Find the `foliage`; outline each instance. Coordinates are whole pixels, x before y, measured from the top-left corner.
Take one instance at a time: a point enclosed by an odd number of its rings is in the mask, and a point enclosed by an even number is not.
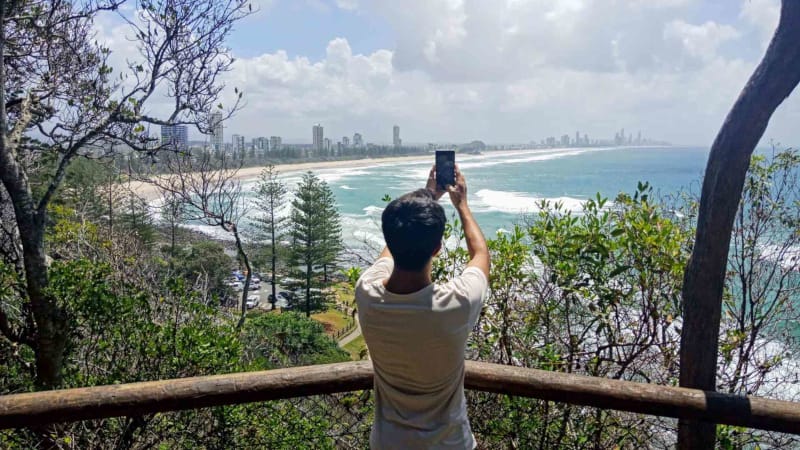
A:
[[[792,356],[798,354],[800,343],[797,324],[800,320],[800,283],[798,251],[800,247],[800,154],[794,150],[773,151],[771,155],[754,155],[745,182],[741,201],[732,232],[728,271],[723,299],[719,346],[718,389],[724,392],[747,395],[777,396],[784,399],[797,400],[797,363]],[[721,443],[729,443],[732,449],[762,444],[766,447],[797,445],[797,441],[788,440],[779,434],[729,428],[719,431]]]
[[[499,235],[488,243],[492,254],[491,293],[470,343],[470,352],[482,360],[564,372],[671,385],[677,373],[677,344],[680,337],[674,323],[680,315],[680,286],[682,271],[688,257],[692,234],[653,198],[649,186],[641,184],[633,195],[620,195],[613,204],[599,196],[586,202],[580,215],[564,210],[562,205],[542,202],[539,213],[525,219],[525,225]],[[511,446],[550,448],[591,443],[598,448],[610,448],[616,445],[638,447],[650,445],[658,435],[658,419],[528,400],[473,394],[469,401],[492,414],[478,414],[474,419],[475,428],[481,432],[488,447]],[[458,273],[465,257],[452,250],[442,270],[446,273]]]
[[[281,367],[339,362],[350,360],[346,353],[341,350],[332,339],[325,334],[325,330],[322,324],[297,313],[289,312],[284,312],[280,314],[262,314],[247,322],[243,330],[243,341],[248,343],[244,352],[244,359],[246,363],[260,367],[277,368]]]
[[[676,383],[681,311],[680,287],[693,236],[694,204],[669,205],[653,196],[651,187],[642,182],[632,194],[620,194],[612,202],[600,196],[586,202],[581,212],[566,211],[561,204],[542,203],[538,212],[488,241],[493,260],[489,295],[468,347],[468,358],[540,369],[670,385]],[[70,321],[63,386],[81,386],[345,361],[364,356],[363,338],[351,342],[343,352],[327,334],[321,324],[296,313],[254,313],[240,330],[214,299],[231,263],[219,243],[199,242],[177,251],[171,268],[136,235],[118,226],[106,233],[103,220],[74,200],[51,205],[46,247],[52,257],[47,295],[55,299]],[[751,166],[733,236],[720,344],[719,385],[726,392],[786,396],[793,381],[791,354],[796,354],[797,243],[799,223],[797,168],[800,160],[794,152],[778,152],[771,158],[756,156]],[[372,406],[368,393],[306,398],[64,425],[55,438],[59,446],[79,448],[268,448],[364,446]],[[482,448],[632,448],[673,446],[674,423],[665,419],[469,391],[470,420]],[[0,338],[0,393],[33,390],[35,356],[31,347]],[[717,429],[721,448],[794,448],[796,437],[723,426]],[[457,219],[446,226],[446,245],[434,266],[434,279],[442,281],[460,273],[468,259]],[[0,305],[17,323],[22,315],[24,280],[13,264],[0,264]],[[298,196],[296,210],[309,212],[291,225],[294,244],[302,243],[301,225],[318,225],[323,195]],[[29,430],[0,432],[0,447],[29,448],[41,444],[41,435]],[[321,250],[311,265],[314,284],[322,283]],[[345,272],[351,283],[360,275],[355,267]],[[308,173],[303,182],[323,185]],[[323,239],[318,229],[313,236],[318,244]]]
[[[151,160],[155,152],[166,148],[146,132],[146,125],[185,124],[208,132],[208,117],[223,90],[219,78],[234,62],[224,42],[234,23],[250,14],[249,4],[243,0],[229,2],[172,0],[142,2],[132,15],[119,14],[136,43],[130,47],[139,53],[117,68],[111,67],[109,49],[96,42],[93,23],[106,11],[124,11],[125,0],[106,0],[85,2],[46,2],[32,1],[4,2],[0,12],[0,51],[3,55],[0,79],[3,107],[0,117],[0,181],[3,187],[1,196],[15,207],[13,220],[8,220],[3,204],[3,230],[8,231],[12,245],[2,245],[4,263],[26,267],[22,315],[12,326],[0,328],[4,338],[29,347],[35,353],[36,385],[49,388],[60,386],[72,324],[68,320],[69,312],[59,308],[59,299],[49,297],[45,231],[50,207],[61,192],[72,163],[78,159],[116,156],[123,147],[128,158],[143,153]],[[132,197],[123,220],[143,243],[152,239],[142,206]],[[157,92],[165,92],[174,102],[159,115],[148,106]],[[11,315],[0,308],[0,322],[7,323]],[[86,213],[92,210],[76,203],[67,206]],[[229,117],[238,107],[239,92],[236,101],[226,112]],[[22,335],[7,331],[20,328]],[[123,72],[112,75],[115,69]]]
[[[346,278],[349,283],[354,287],[361,275],[362,271],[360,267],[354,266],[342,271],[343,274]]]
[[[306,316],[310,316],[311,309],[319,307],[322,299],[320,295],[314,295],[313,288],[318,288],[327,284],[327,271],[332,270],[341,247],[341,228],[333,194],[329,186],[311,172],[306,172],[298,185],[292,205],[292,209],[290,217],[291,263],[303,280],[302,285],[304,291]]]
[[[263,256],[270,268],[270,281],[272,292],[272,308],[275,309],[277,274],[279,254],[279,245],[285,235],[284,231],[287,219],[283,214],[283,210],[286,206],[286,196],[289,190],[284,183],[278,180],[278,172],[272,164],[262,171],[257,185],[255,206],[260,215],[254,219],[254,226],[256,230],[256,237],[258,241],[269,241],[266,245],[261,246],[266,250]]]
[[[174,270],[181,275],[190,283],[200,283],[207,287],[206,289],[209,294],[218,300],[226,298],[230,293],[225,281],[230,275],[231,258],[226,255],[222,244],[212,241],[200,241],[192,244],[186,248],[178,250],[174,258]]]

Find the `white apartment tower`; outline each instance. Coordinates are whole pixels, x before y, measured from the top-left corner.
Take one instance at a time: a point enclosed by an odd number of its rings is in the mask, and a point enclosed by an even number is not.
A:
[[[323,127],[319,124],[315,124],[312,129],[313,137],[313,149],[319,151],[323,150]]]

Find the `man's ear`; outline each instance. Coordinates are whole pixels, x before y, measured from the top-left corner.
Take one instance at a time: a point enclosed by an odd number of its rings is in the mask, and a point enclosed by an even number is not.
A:
[[[441,240],[434,250],[432,254],[432,257],[436,257],[440,252],[442,248],[442,243]]]

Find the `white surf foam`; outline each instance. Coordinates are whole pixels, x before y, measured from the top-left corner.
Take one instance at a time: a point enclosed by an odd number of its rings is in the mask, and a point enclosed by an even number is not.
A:
[[[227,241],[235,241],[231,233],[224,231],[221,227],[217,226],[208,225],[202,224],[194,224],[190,223],[181,225],[182,227],[196,231],[218,240]]]
[[[769,245],[765,245],[759,248],[761,253],[759,258],[774,262],[779,262],[781,266],[785,270],[797,270],[800,265],[800,247],[794,246],[785,247],[778,245],[771,244]]]
[[[363,210],[367,216],[380,217],[384,209],[385,208],[377,206],[371,205],[368,206],[363,208]]]
[[[346,168],[339,169],[329,169],[321,170],[316,172],[317,176],[328,184],[332,184],[340,181],[343,179],[363,175],[367,175],[371,172],[362,169]]]
[[[477,200],[475,204],[477,210],[510,213],[516,214],[540,212],[540,203],[545,199],[553,208],[557,203],[561,203],[562,209],[569,211],[578,212],[582,211],[586,200],[563,196],[559,197],[547,198],[534,196],[526,193],[509,191],[501,191],[486,189],[482,189],[475,193]]]

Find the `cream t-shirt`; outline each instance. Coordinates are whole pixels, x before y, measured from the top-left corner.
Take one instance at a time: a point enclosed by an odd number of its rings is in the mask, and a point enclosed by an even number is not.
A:
[[[382,282],[392,273],[393,262],[392,258],[381,258],[361,276],[357,283],[355,294],[360,324],[374,366],[375,420],[370,438],[371,449],[474,449],[476,444],[470,428],[463,389],[466,340],[477,319],[488,288],[488,281],[480,269],[470,266],[459,276],[445,284],[432,284],[415,293],[401,295],[388,292]]]

